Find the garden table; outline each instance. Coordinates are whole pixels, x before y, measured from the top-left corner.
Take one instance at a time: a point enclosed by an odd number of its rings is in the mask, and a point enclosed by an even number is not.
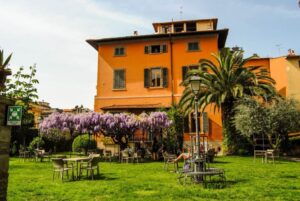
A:
[[[76,164],[76,179],[78,179],[78,163],[81,162],[89,161],[91,158],[87,157],[78,157],[76,158],[66,158],[62,160],[65,162],[75,162]]]

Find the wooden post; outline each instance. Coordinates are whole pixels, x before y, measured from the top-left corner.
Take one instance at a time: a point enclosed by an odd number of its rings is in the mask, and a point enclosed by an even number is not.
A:
[[[5,99],[1,96],[0,97],[0,201],[6,201],[8,181],[8,177],[9,159],[10,144],[11,134],[11,127],[5,126],[6,119],[5,118],[6,116],[7,106],[11,104],[11,102]]]

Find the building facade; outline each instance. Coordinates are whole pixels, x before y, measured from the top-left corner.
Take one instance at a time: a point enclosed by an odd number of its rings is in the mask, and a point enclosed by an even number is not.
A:
[[[138,114],[144,111],[147,112],[162,108],[168,108],[173,104],[177,104],[182,94],[184,87],[180,85],[189,69],[197,68],[200,59],[204,58],[208,59],[212,59],[212,53],[217,54],[219,50],[224,47],[229,29],[217,29],[217,19],[202,19],[200,20],[178,21],[156,23],[152,23],[155,33],[150,35],[139,35],[135,31],[133,36],[119,37],[115,38],[93,39],[87,41],[98,53],[98,58],[97,91],[94,103],[94,110],[97,112],[122,112],[126,111]],[[209,129],[206,134],[209,141],[216,146],[220,146],[222,141],[221,122],[221,118],[219,113],[213,113],[208,106],[207,113]],[[195,133],[194,122],[190,116],[185,127],[185,141],[190,140],[190,135]]]

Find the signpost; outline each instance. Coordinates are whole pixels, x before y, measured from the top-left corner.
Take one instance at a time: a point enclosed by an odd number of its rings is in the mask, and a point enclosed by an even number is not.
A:
[[[7,123],[8,126],[21,126],[22,114],[22,106],[8,106]]]

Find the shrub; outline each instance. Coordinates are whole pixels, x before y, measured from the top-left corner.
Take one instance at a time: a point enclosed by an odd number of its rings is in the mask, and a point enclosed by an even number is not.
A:
[[[29,148],[32,150],[36,148],[43,147],[44,147],[45,143],[43,139],[40,137],[35,137],[31,142],[29,145]]]
[[[75,138],[72,145],[72,150],[75,152],[80,152],[83,148],[86,152],[88,148],[91,149],[96,149],[97,145],[95,140],[94,140],[91,135],[90,140],[89,139],[89,135],[87,134],[83,134],[85,135],[80,135]]]

